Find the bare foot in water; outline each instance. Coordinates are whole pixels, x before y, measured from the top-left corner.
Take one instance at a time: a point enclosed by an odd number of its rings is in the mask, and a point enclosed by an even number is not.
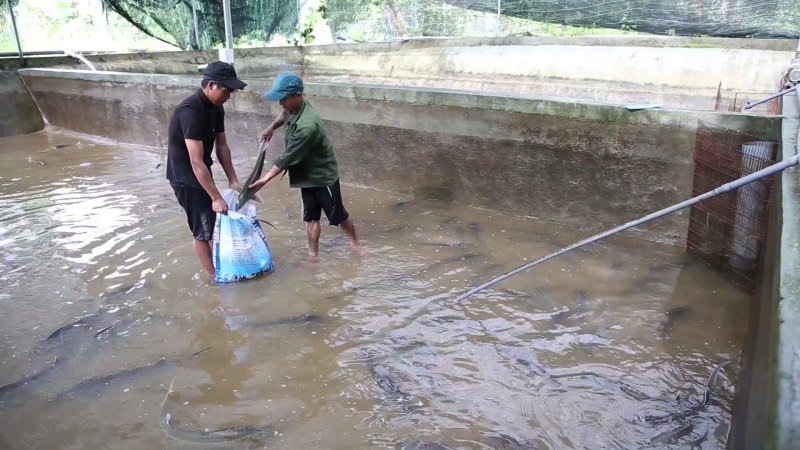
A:
[[[319,257],[317,256],[313,256],[309,255],[307,259],[303,259],[293,262],[292,264],[296,266],[304,269],[309,267],[312,265],[317,264],[321,261]]]

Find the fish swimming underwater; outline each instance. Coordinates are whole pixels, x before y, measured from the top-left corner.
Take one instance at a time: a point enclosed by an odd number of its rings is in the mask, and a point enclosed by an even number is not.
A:
[[[245,426],[235,427],[213,430],[207,428],[203,429],[197,429],[183,425],[178,421],[173,419],[172,415],[169,411],[171,404],[169,397],[173,390],[174,378],[169,387],[167,394],[161,404],[160,413],[160,423],[167,435],[173,439],[201,444],[218,444],[237,441],[257,436],[257,435],[272,436],[274,431],[268,426]]]

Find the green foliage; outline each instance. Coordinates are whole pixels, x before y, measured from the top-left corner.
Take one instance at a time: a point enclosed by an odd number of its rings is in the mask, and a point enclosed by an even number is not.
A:
[[[134,28],[131,24],[113,13],[104,14],[100,0],[14,0],[14,10],[23,49],[27,51],[44,50],[61,50],[69,47],[73,50],[90,50],[167,49],[174,48],[157,42],[151,37]],[[14,37],[6,0],[0,0],[0,51],[16,51],[17,47]]]
[[[623,14],[623,16],[621,22],[620,29],[624,31],[636,31],[637,26],[631,22],[627,14]]]
[[[305,44],[309,44],[313,42],[315,38],[313,32],[316,25],[323,20],[328,18],[326,5],[322,2],[317,8],[309,7],[309,12],[303,22],[298,28],[298,30],[290,41],[296,46],[301,44],[301,40]]]

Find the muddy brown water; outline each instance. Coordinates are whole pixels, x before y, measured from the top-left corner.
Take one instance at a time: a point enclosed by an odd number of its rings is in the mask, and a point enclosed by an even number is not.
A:
[[[159,423],[160,405],[173,378],[170,417],[200,431],[247,425],[270,426],[266,432],[223,448],[318,449],[392,448],[406,440],[425,440],[456,448],[614,449],[660,447],[722,449],[727,441],[738,360],[747,322],[749,296],[706,266],[690,259],[678,248],[618,238],[558,257],[455,305],[450,300],[465,289],[590,234],[533,220],[344,186],[345,199],[365,246],[362,256],[353,255],[341,230],[323,225],[320,262],[308,264],[298,191],[287,188],[287,179],[269,184],[259,214],[278,228],[266,230],[277,271],[242,284],[216,285],[206,279],[195,259],[185,219],[164,176],[165,156],[161,151],[103,143],[52,132],[38,134],[0,139],[0,330],[0,385],[6,385],[58,363],[52,371],[0,397],[0,448],[133,449],[199,448],[193,444],[169,437]],[[643,422],[642,417],[686,411],[701,399],[708,375],[722,359],[733,359],[715,382],[711,403],[693,415],[660,423]],[[171,362],[114,381],[107,379],[63,397],[58,395],[85,380],[155,363],[164,357]],[[104,311],[92,324],[73,328],[42,345],[52,331],[100,308]],[[262,323],[305,314],[319,318],[279,324]],[[253,161],[236,160],[238,175],[244,179]],[[405,320],[432,299],[436,299],[416,321]],[[95,339],[95,332],[114,323],[110,331]],[[218,165],[214,166],[215,179],[225,180]]]

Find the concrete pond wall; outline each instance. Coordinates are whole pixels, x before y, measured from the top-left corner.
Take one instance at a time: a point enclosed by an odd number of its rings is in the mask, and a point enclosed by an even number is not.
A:
[[[766,440],[764,448],[791,449],[800,448],[800,397],[797,393],[800,389],[800,166],[783,172],[779,179],[780,195],[776,200],[780,210],[780,218],[770,228],[775,230],[775,236],[770,238],[777,240],[774,265],[774,279],[768,297],[770,332],[762,347],[770,355],[761,368],[761,372],[766,372],[761,388],[768,392],[764,407],[755,413],[766,412],[764,422]],[[787,94],[783,99],[782,159],[786,160],[800,153],[800,100],[796,94]]]
[[[529,96],[494,95],[429,89],[323,83],[307,83],[306,93],[320,112],[336,149],[343,183],[483,208],[500,210],[590,230],[607,229],[690,197],[692,181],[692,155],[698,118],[766,138],[775,138],[781,125],[778,118],[740,114],[673,110],[628,111],[622,107],[595,102],[576,102]],[[199,87],[200,77],[97,72],[50,69],[27,69],[20,72],[49,123],[57,127],[125,142],[164,148],[167,125],[174,107]],[[226,106],[226,131],[238,164],[249,166],[257,150],[257,135],[274,117],[281,107],[260,97],[271,84],[264,80],[248,80],[248,90],[235,93]],[[631,231],[628,235],[682,246],[688,223],[687,212],[681,212]],[[281,135],[271,147],[272,159],[284,150]]]
[[[3,107],[0,107],[0,137],[31,133],[42,130],[44,126],[43,119],[33,98],[21,79],[15,71],[0,71],[0,96],[3,100]]]
[[[236,66],[241,75],[250,79],[271,78],[280,71],[293,70],[310,82],[334,82],[467,90],[477,92],[555,96],[616,103],[664,103],[670,107],[714,110],[733,102],[739,107],[747,100],[759,99],[776,91],[778,82],[797,48],[797,40],[774,40],[631,36],[546,38],[536,37],[424,40],[399,42],[295,47],[279,47],[235,50]],[[100,71],[193,75],[198,73],[197,66],[218,59],[217,50],[201,51],[87,55]],[[48,67],[66,65],[86,69],[78,60],[68,57],[33,57],[26,60],[29,67]],[[16,58],[0,59],[0,68],[17,69],[21,65]],[[767,112],[768,104],[760,109]]]
[[[591,231],[607,229],[691,197],[692,155],[698,119],[768,139],[782,138],[783,159],[796,154],[800,124],[800,102],[796,96],[786,96],[782,116],[713,112],[721,98],[742,92],[754,99],[772,92],[795,53],[797,40],[771,40],[646,37],[464,39],[236,50],[236,69],[250,85],[225,105],[227,133],[239,172],[248,170],[256,154],[258,133],[273,119],[280,106],[260,98],[277,72],[290,69],[306,78],[308,98],[319,109],[335,147],[343,183],[535,217]],[[28,66],[58,66],[62,69],[27,69],[0,73],[0,91],[11,94],[10,108],[0,109],[0,136],[41,130],[45,119],[57,128],[165,149],[167,124],[175,106],[199,86],[198,65],[217,60],[217,51],[88,56],[103,72],[84,71],[72,58],[28,58]],[[777,177],[772,202],[769,235],[751,315],[751,324],[740,364],[729,449],[800,448],[800,403],[795,396],[800,380],[800,334],[800,251],[800,168]],[[683,246],[688,224],[688,210],[650,223],[626,235]],[[666,102],[667,108],[630,112],[620,104]],[[284,150],[280,133],[271,147],[271,160]],[[18,59],[0,59],[0,68],[17,69]]]

